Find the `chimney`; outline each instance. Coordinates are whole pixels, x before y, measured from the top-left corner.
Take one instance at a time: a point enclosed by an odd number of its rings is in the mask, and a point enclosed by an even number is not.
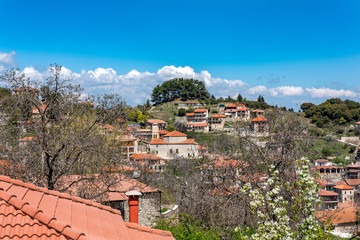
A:
[[[138,224],[138,214],[139,196],[143,195],[140,192],[133,190],[125,193],[126,196],[128,196],[129,212],[129,222]]]

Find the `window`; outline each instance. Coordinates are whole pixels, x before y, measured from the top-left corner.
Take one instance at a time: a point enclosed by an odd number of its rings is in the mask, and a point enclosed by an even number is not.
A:
[[[174,153],[173,152],[173,149],[170,149],[170,154]]]
[[[180,153],[179,152],[178,148],[177,150],[176,148],[176,154]]]

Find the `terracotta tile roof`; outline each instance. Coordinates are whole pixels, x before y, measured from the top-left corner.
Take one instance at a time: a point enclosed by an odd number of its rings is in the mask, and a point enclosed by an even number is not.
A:
[[[157,239],[162,240],[174,239],[170,232],[153,229],[147,227],[137,226],[137,227],[124,223],[120,211],[86,200],[66,194],[37,187],[31,184],[26,183],[6,177],[0,175],[0,239],[76,239],[80,240],[91,239],[122,239],[126,240],[145,239]]]
[[[150,139],[152,140],[148,143],[151,144],[168,144],[168,143],[161,139]]]
[[[345,181],[347,185],[354,186],[356,186],[360,185],[360,179],[346,179]]]
[[[174,144],[193,144],[197,145],[199,144],[195,142],[195,139],[188,139],[182,142],[176,143],[171,143]]]
[[[182,137],[187,136],[187,135],[178,131],[173,131],[169,133],[164,136],[165,137]]]
[[[317,166],[316,168],[317,170],[324,169],[343,169],[343,167],[339,167],[329,166]]]
[[[129,157],[135,160],[157,160],[161,159],[161,157],[151,154],[146,154],[137,153],[133,154]]]
[[[33,108],[32,111],[33,114],[37,114],[41,111],[38,110],[45,111],[47,109],[47,105],[45,104],[44,104],[38,108]]]
[[[354,207],[358,207],[360,206],[356,203],[351,201],[346,201],[342,202],[339,202],[338,205],[339,208],[343,208]]]
[[[360,121],[358,122],[357,122],[354,124],[360,125]]]
[[[254,109],[256,110],[252,110],[252,112],[258,112],[262,113],[266,111],[259,109]]]
[[[256,182],[265,182],[267,178],[268,177],[264,174],[260,173],[256,173],[252,175],[243,175],[238,178],[239,179],[245,182],[253,183]]]
[[[357,164],[352,164],[345,166],[348,168],[360,168],[359,164],[355,163]]]
[[[318,159],[316,160],[315,161],[315,162],[320,163],[324,163],[331,162],[325,159]]]
[[[161,135],[165,135],[169,133],[169,131],[165,130],[159,130],[159,134]]]
[[[211,118],[225,118],[228,116],[220,114],[216,114],[216,115],[211,116]]]
[[[324,190],[320,190],[319,192],[319,196],[338,196],[339,194],[335,192],[331,191]]]
[[[238,111],[247,111],[251,109],[244,107],[240,107],[242,108],[238,108]]]
[[[190,126],[195,124],[192,122],[188,122],[187,125]]]
[[[40,90],[30,87],[21,87],[23,88],[19,88],[13,89],[14,92],[21,91],[31,91],[40,92]]]
[[[354,188],[350,186],[346,185],[338,185],[334,187],[335,189],[346,190],[353,190]]]
[[[263,122],[268,120],[267,119],[260,116],[251,120],[253,122],[261,122],[259,121]]]
[[[116,120],[120,123],[126,123],[126,120],[122,118],[117,118]]]
[[[319,183],[319,185],[323,187],[328,186],[333,186],[338,185],[340,184],[331,183],[327,181],[320,179],[315,179],[315,182]]]
[[[194,116],[196,114],[192,113],[186,113],[186,116]]]
[[[195,109],[194,112],[195,113],[207,112],[209,110],[205,109]]]
[[[199,145],[198,146],[198,150],[207,150],[209,148]]]
[[[197,123],[193,126],[196,127],[205,127],[209,125],[206,123]]]
[[[229,104],[228,104],[224,107],[227,108],[232,108],[237,107],[235,104],[231,103]]]
[[[320,221],[325,222],[329,220],[331,221],[333,225],[343,224],[350,223],[354,223],[358,222],[358,213],[360,212],[360,208],[356,207],[349,207],[345,208],[341,208],[333,210],[331,210],[319,211],[315,212],[315,215]]]
[[[159,124],[166,124],[166,122],[160,119],[148,119],[147,122],[151,124],[155,123],[155,122]]]
[[[30,137],[25,137],[20,140],[20,142],[28,142],[35,141],[38,139],[35,137],[28,136]]]

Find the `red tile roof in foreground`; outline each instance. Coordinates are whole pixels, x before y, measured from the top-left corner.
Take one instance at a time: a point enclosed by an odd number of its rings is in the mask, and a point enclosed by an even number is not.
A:
[[[260,116],[251,120],[253,122],[261,122],[259,121],[263,122],[268,120],[267,119]]]
[[[79,240],[94,239],[120,239],[124,240],[147,239],[154,239],[165,240],[174,239],[170,232],[150,228],[124,222],[119,211],[106,206],[66,194],[37,187],[34,185],[11,179],[4,176],[0,176],[0,239],[75,239]]]
[[[187,135],[178,131],[173,131],[169,133],[164,136],[165,137],[182,137],[187,136]]]

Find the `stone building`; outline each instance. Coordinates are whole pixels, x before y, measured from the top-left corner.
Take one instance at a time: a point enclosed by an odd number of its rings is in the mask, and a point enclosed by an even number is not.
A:
[[[208,118],[209,130],[210,131],[219,131],[223,130],[226,120],[227,116],[222,114],[217,114]]]
[[[258,133],[268,133],[269,130],[268,121],[267,119],[260,116],[251,120],[251,127],[250,127],[253,132]]]
[[[157,123],[159,130],[166,130],[168,126],[168,123],[162,120],[158,119],[148,119],[146,124],[146,128],[148,129],[152,129],[153,124],[156,123]]]
[[[164,159],[171,159],[175,157],[192,158],[198,158],[198,149],[197,147],[198,143],[196,143],[194,139],[187,139],[187,135],[178,131],[174,131],[164,135],[163,139],[152,139],[148,144],[150,153],[158,156]]]
[[[334,187],[335,191],[335,192],[339,194],[339,198],[340,202],[350,201],[354,201],[354,188],[350,186],[346,185],[338,185]]]
[[[328,160],[324,159],[318,159],[314,161],[314,163],[315,167],[320,166],[320,167],[327,166],[332,166],[332,162]]]
[[[322,201],[321,205],[322,209],[334,209],[338,208],[339,198],[339,194],[333,191],[330,191],[324,190],[323,189],[319,191],[319,195]]]

